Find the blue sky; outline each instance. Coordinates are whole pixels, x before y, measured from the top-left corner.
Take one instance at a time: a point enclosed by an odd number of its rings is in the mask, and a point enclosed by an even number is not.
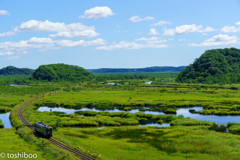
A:
[[[60,1],[54,0],[43,0],[39,1],[21,0],[12,0],[8,1],[0,1],[0,68],[12,65],[19,67],[37,68],[40,64],[63,63],[77,65],[86,68],[136,68],[154,66],[178,66],[187,65],[191,63],[205,51],[209,49],[234,47],[239,48],[240,42],[240,1],[236,0],[161,0],[132,0],[128,1],[118,0],[93,0],[89,1],[77,0]]]

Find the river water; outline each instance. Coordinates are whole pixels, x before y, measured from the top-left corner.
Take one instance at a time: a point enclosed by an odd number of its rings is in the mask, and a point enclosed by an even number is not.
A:
[[[189,110],[191,109],[195,109],[196,111],[200,111],[204,109],[201,107],[193,107],[191,108],[181,108],[177,109],[177,115],[183,115],[184,117],[188,117],[199,120],[206,121],[215,122],[219,124],[219,125],[223,124],[226,125],[230,122],[240,123],[240,116],[230,116],[232,115],[227,116],[209,115],[202,115],[195,113],[190,113]],[[73,109],[68,109],[60,107],[56,107],[52,108],[45,106],[43,107],[38,108],[38,111],[42,112],[47,111],[47,112],[54,111],[63,112],[67,114],[72,114],[78,111],[92,111],[101,112],[104,110],[99,110],[94,108],[90,109],[91,108]],[[147,114],[160,115],[164,115],[164,113],[163,112],[151,111],[139,111],[139,109],[134,109],[130,111],[126,111],[117,109],[116,108],[113,110],[105,110],[103,111],[112,112],[126,112],[131,113],[142,112]],[[4,128],[12,128],[12,126],[9,118],[10,112],[9,113],[1,114],[0,113],[0,118],[2,121],[4,125]],[[150,124],[142,125],[138,125],[143,127],[146,126],[151,126],[166,127],[171,125],[168,123],[161,124],[161,125],[156,123],[152,123]]]
[[[0,113],[0,118],[2,121],[4,125],[4,128],[12,128],[12,126],[9,118],[10,114],[10,112],[7,113],[1,114]]]
[[[215,122],[219,124],[219,125],[223,124],[226,125],[230,122],[240,123],[240,116],[230,116],[232,115],[226,116],[208,115],[203,115],[196,113],[190,113],[189,110],[192,109],[196,109],[194,110],[199,111],[203,110],[203,107],[193,107],[191,108],[181,108],[177,109],[177,115],[183,115],[184,117],[188,117],[199,120],[206,121]],[[56,107],[52,108],[44,106],[46,107],[41,107],[37,110],[42,112],[47,111],[49,112],[50,110],[53,111],[63,112],[67,114],[71,114],[77,111],[92,111],[101,112],[104,110],[99,110],[94,108],[92,109],[88,108],[76,109],[69,109],[58,107]],[[103,111],[112,112],[124,112],[133,113],[140,112],[139,109],[134,109],[130,111],[125,111],[117,109],[113,109],[115,110],[105,110]],[[140,111],[147,114],[161,115],[165,115],[164,114],[163,112],[149,111]],[[161,126],[158,124],[148,124],[146,125],[153,126]]]

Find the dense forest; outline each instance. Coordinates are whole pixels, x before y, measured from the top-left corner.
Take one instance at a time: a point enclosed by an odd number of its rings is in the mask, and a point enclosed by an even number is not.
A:
[[[32,75],[33,78],[37,80],[57,81],[82,81],[89,80],[94,78],[94,75],[89,72],[83,68],[78,66],[73,65],[61,64],[51,64],[47,65],[42,65],[38,67]]]
[[[0,69],[0,75],[31,75],[34,71],[33,69],[25,68],[19,68],[12,66],[7,66],[7,67]]]
[[[177,67],[169,66],[156,66],[154,67],[138,68],[109,68],[93,69],[88,69],[88,71],[95,74],[96,73],[101,74],[118,73],[147,73],[151,72],[149,73],[158,72],[180,72],[186,67],[184,66]]]
[[[195,60],[193,64],[191,64],[181,72],[179,74],[176,79],[177,82],[198,83],[207,83],[211,84],[218,83],[224,84],[229,83],[239,83],[240,81],[240,50],[235,48],[227,48],[225,49],[218,49],[208,50],[197,59]]]

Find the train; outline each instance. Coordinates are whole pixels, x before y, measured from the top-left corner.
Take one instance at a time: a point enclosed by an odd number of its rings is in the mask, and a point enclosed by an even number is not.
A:
[[[35,131],[40,135],[46,138],[48,138],[52,137],[53,133],[53,128],[52,127],[45,124],[41,122],[35,122]]]

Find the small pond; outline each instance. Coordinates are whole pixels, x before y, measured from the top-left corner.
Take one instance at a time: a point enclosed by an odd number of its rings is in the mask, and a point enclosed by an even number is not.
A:
[[[30,85],[21,85],[13,84],[9,84],[8,86],[21,87],[28,87]]]
[[[106,83],[106,85],[118,85],[120,84],[116,82],[112,82],[110,83]]]
[[[199,120],[205,121],[209,121],[218,123],[219,125],[223,124],[226,125],[230,122],[240,123],[240,116],[230,116],[232,115],[226,116],[208,115],[203,115],[196,113],[190,113],[189,110],[192,109],[199,111],[203,110],[203,107],[193,107],[191,108],[181,108],[177,109],[177,115],[183,115],[184,117],[188,117]],[[69,109],[58,107],[56,107],[52,108],[44,106],[46,107],[41,107],[37,110],[43,112],[43,111],[47,111],[49,112],[50,110],[54,111],[63,112],[67,114],[71,114],[77,111],[93,111],[100,112],[104,110],[99,110],[94,108],[92,109],[88,108],[76,109]],[[126,111],[120,110],[115,108],[114,110],[105,110],[103,111],[112,112],[126,112],[133,113],[140,112],[139,109],[134,109],[130,111]],[[140,111],[147,114],[161,115],[165,115],[164,114],[163,112],[149,111]],[[147,125],[151,125],[153,124],[149,124]]]
[[[138,126],[143,127],[150,126],[157,127],[170,127],[170,123],[165,123],[161,124],[155,123],[148,123],[150,124],[140,125]]]
[[[4,128],[12,128],[12,126],[9,118],[10,114],[10,112],[4,114],[0,114],[0,120],[1,118],[3,125],[4,123]]]
[[[153,81],[149,81],[145,82],[145,84],[151,84],[152,82]]]

